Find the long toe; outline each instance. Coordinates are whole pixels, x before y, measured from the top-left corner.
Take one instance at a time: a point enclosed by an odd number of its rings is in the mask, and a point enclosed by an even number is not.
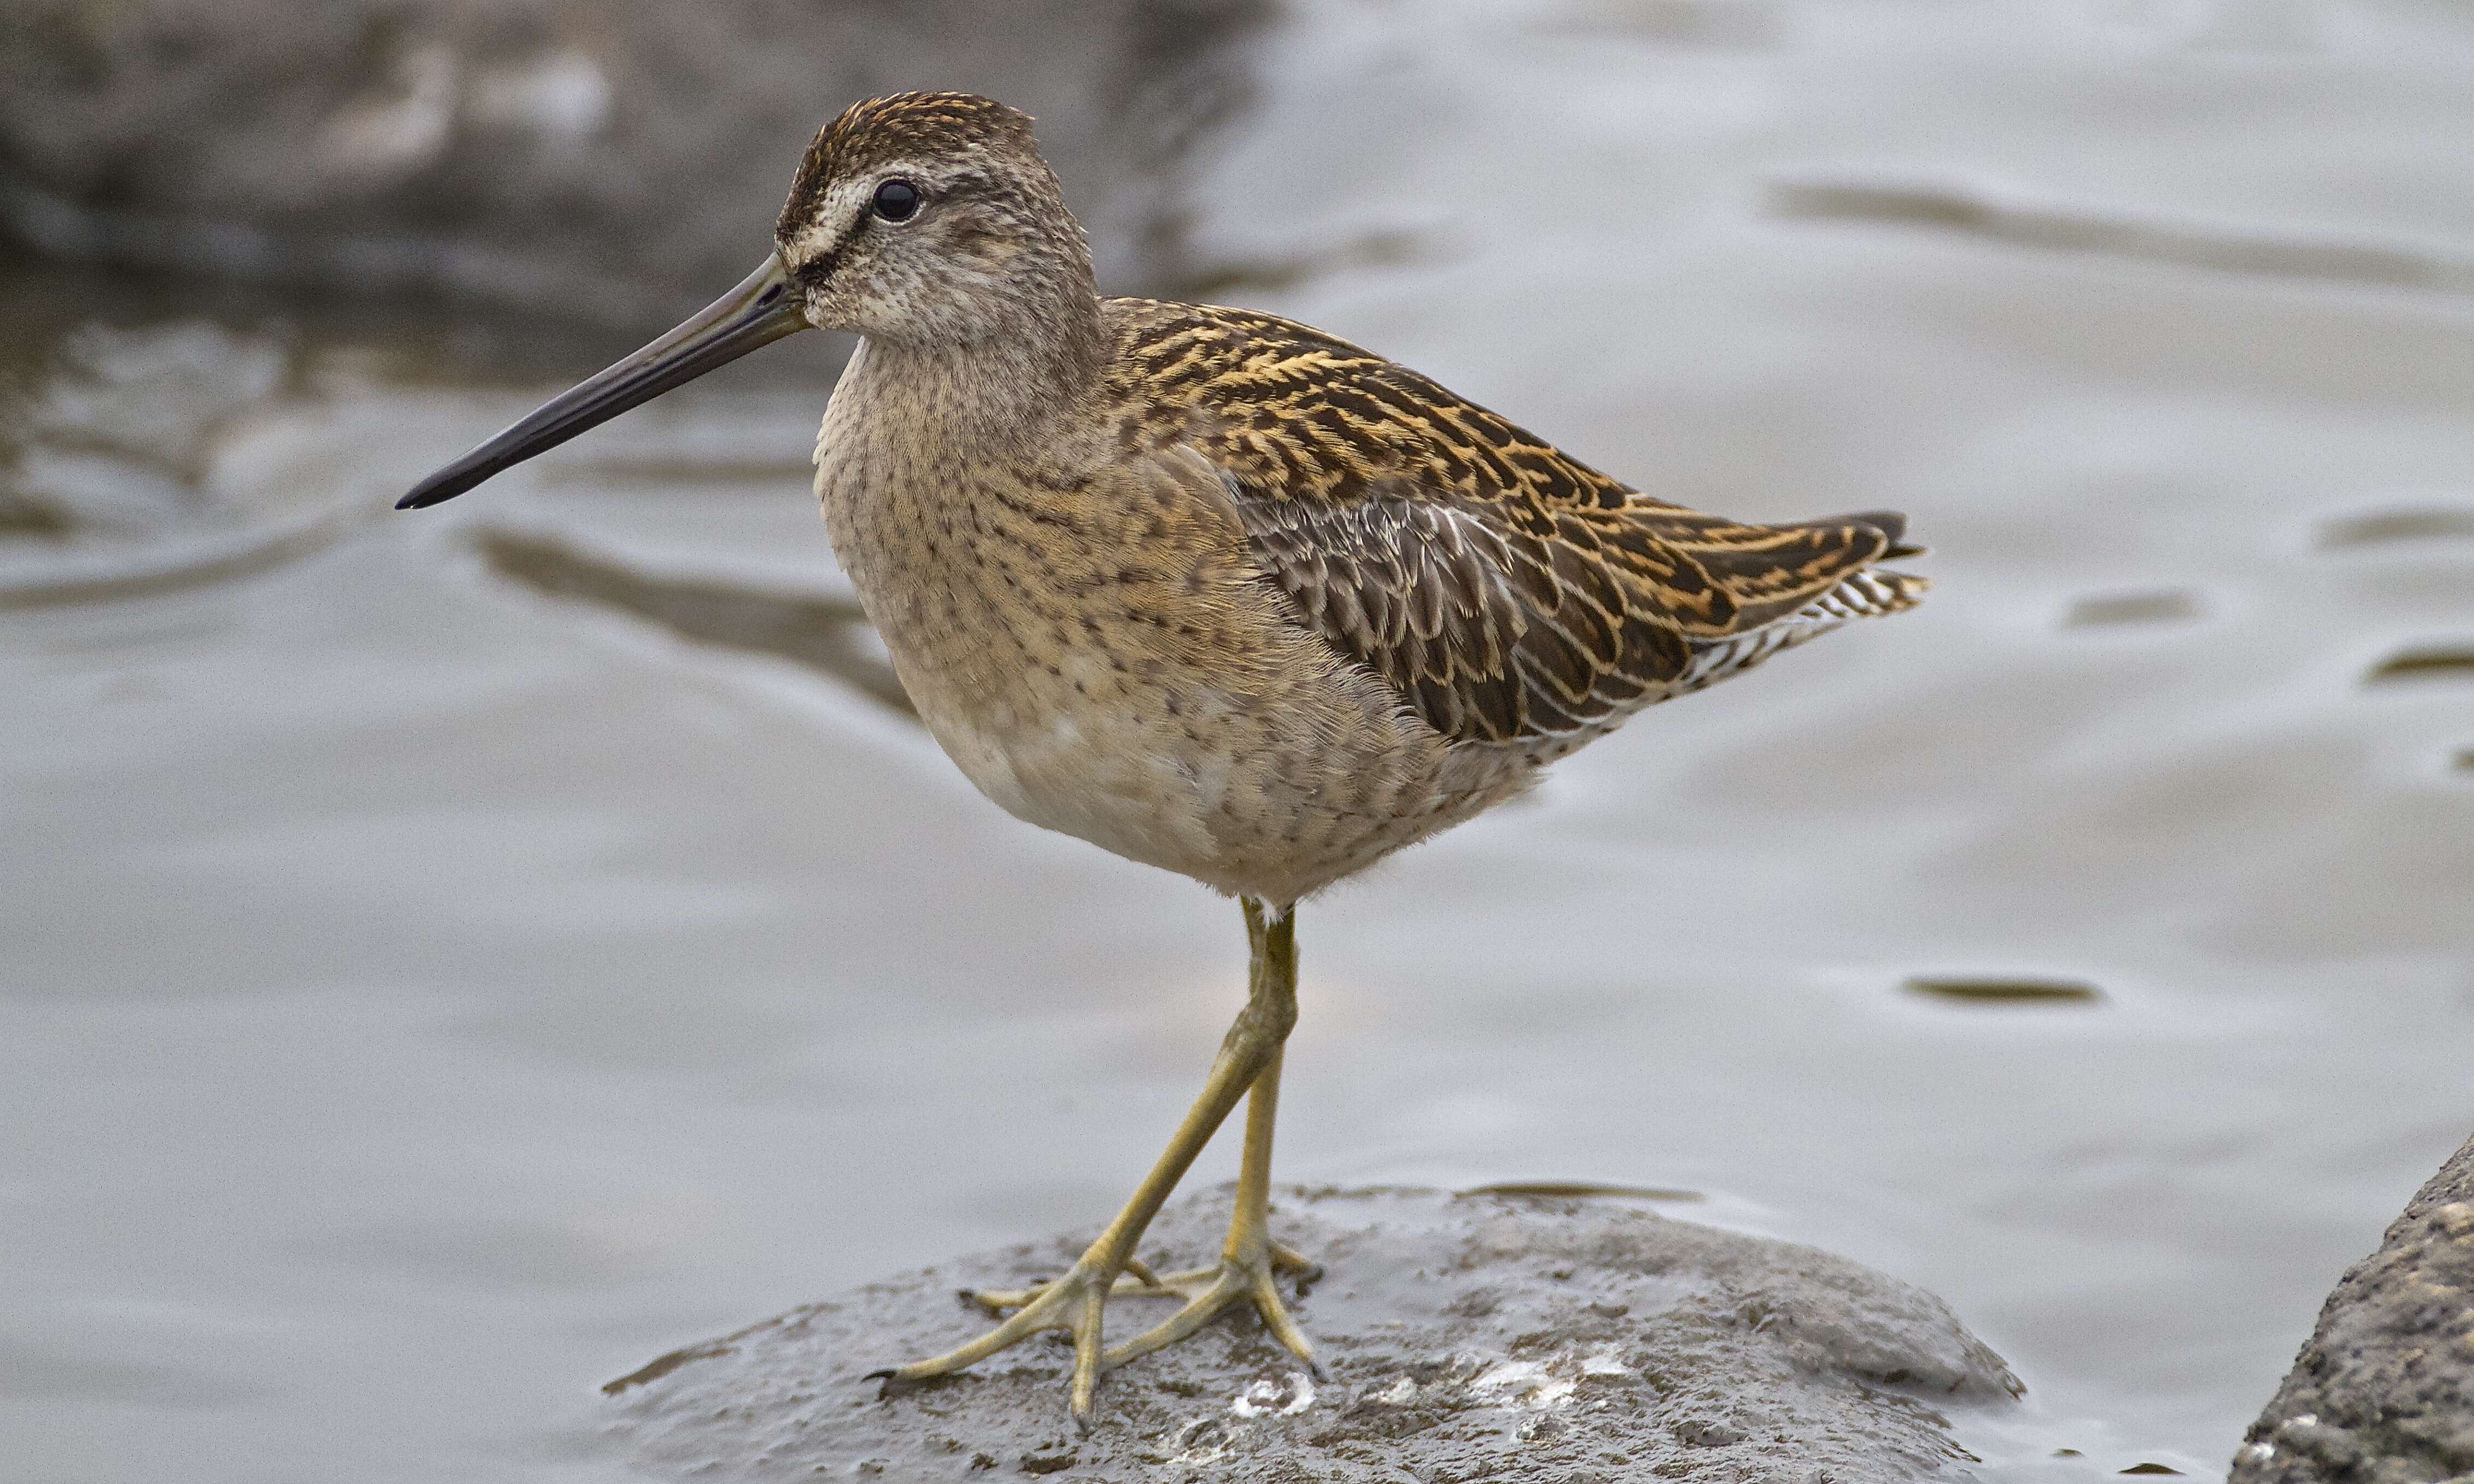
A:
[[[1225,1261],[1208,1266],[1146,1276],[1147,1282],[1138,1286],[1121,1279],[1115,1293],[1122,1295],[1173,1295],[1196,1301],[1219,1284],[1227,1268]],[[1302,1299],[1304,1286],[1319,1280],[1322,1274],[1322,1266],[1276,1240],[1266,1240],[1269,1271],[1295,1275]]]
[[[1138,1259],[1128,1258],[1109,1290],[1111,1298],[1131,1295],[1159,1295],[1178,1292],[1176,1280],[1190,1275],[1159,1276]],[[1023,1308],[1036,1302],[1056,1280],[1049,1280],[1022,1289],[965,1289],[960,1296],[965,1300],[997,1314]]]
[[[1311,1344],[1294,1319],[1276,1286],[1275,1268],[1290,1266],[1269,1252],[1250,1259],[1225,1260],[1217,1268],[1161,1276],[1163,1287],[1189,1295],[1187,1303],[1162,1323],[1104,1351],[1103,1366],[1111,1369],[1187,1338],[1231,1306],[1244,1302],[1253,1308],[1271,1334],[1304,1362],[1319,1377],[1322,1374]],[[1309,1269],[1313,1265],[1284,1250],[1284,1254]]]
[[[1062,1277],[1012,1297],[1024,1300],[1014,1313],[976,1339],[937,1355],[870,1374],[883,1382],[880,1397],[890,1395],[907,1384],[952,1374],[1042,1332],[1060,1328],[1071,1333],[1076,1350],[1069,1403],[1078,1423],[1088,1417],[1104,1358],[1103,1310],[1119,1276],[1079,1263]]]

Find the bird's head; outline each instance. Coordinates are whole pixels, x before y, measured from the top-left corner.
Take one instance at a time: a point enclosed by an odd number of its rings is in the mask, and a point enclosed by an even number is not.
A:
[[[667,334],[561,396],[427,478],[398,502],[398,508],[420,508],[454,498],[497,474],[777,338],[813,327],[854,331],[890,344],[963,352],[1000,340],[1023,355],[1054,354],[1093,334],[1093,283],[1087,245],[1053,173],[1034,148],[1029,116],[986,98],[956,93],[905,93],[857,103],[817,134],[801,163],[765,260],[735,289]]]
[[[1088,300],[1093,292],[1088,248],[1055,176],[1033,144],[1029,116],[986,98],[956,93],[907,93],[858,103],[819,132],[807,152],[776,227],[776,255],[802,298],[809,322],[886,341],[961,347],[1039,328],[1054,301]]]

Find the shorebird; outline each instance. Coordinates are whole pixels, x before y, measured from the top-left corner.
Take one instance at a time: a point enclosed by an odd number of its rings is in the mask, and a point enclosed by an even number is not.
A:
[[[1021,112],[976,95],[910,93],[859,102],[822,129],[803,157],[764,263],[722,300],[425,479],[398,507],[428,506],[764,344],[813,326],[861,336],[819,427],[814,485],[829,538],[929,730],[971,782],[1008,813],[1239,898],[1250,946],[1249,991],[1190,1110],[1135,1193],[1065,1274],[1032,1289],[975,1295],[1004,1320],[959,1349],[878,1373],[889,1386],[952,1373],[1046,1329],[1071,1332],[1070,1409],[1086,1420],[1102,1372],[1179,1340],[1231,1305],[1249,1305],[1280,1344],[1314,1364],[1276,1278],[1310,1266],[1268,1232],[1271,1155],[1283,1043],[1296,1019],[1296,906],[1320,889],[1524,791],[1543,767],[1652,704],[1708,687],[1850,620],[1910,607],[1926,582],[1874,564],[1909,554],[1903,516],[1882,511],[1765,526],[1698,513],[1633,490],[1412,371],[1305,325],[1245,309],[1098,296],[1085,237]],[[1249,1103],[1234,1209],[1218,1264],[1156,1275],[1135,1253],[1148,1223],[1239,1100]],[[1165,1321],[1110,1348],[1102,1322],[1113,1295],[1184,1298]]]

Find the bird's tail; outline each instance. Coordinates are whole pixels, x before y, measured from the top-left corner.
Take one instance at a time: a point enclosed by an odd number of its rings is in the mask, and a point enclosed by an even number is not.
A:
[[[1852,514],[1833,518],[1826,523],[1858,523],[1870,525],[1883,534],[1889,545],[1877,560],[1900,559],[1928,554],[1929,547],[1905,542],[1906,516],[1903,513],[1894,511],[1872,511]]]

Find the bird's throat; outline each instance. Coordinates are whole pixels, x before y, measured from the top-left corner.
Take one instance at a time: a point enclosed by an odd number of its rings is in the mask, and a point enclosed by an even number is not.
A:
[[[950,458],[981,458],[1019,450],[1039,438],[1088,400],[1099,384],[1104,359],[1096,300],[1082,312],[1025,313],[1022,323],[994,327],[991,333],[965,341],[939,341],[885,336],[863,336],[836,399],[851,394],[903,428],[905,441],[918,453]]]

